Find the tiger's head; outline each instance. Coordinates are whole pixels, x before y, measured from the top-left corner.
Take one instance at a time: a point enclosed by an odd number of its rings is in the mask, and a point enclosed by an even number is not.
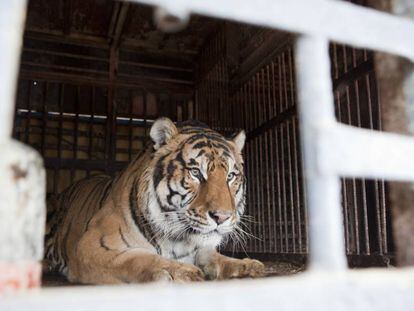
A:
[[[172,237],[197,236],[203,239],[215,238],[219,244],[221,239],[232,232],[239,222],[245,207],[245,180],[243,168],[243,160],[241,152],[245,142],[245,135],[244,131],[239,132],[234,138],[228,139],[199,122],[184,122],[178,129],[169,118],[160,118],[154,123],[150,131],[150,135],[154,144],[152,177],[154,193],[157,201],[158,211],[151,211],[157,221]]]

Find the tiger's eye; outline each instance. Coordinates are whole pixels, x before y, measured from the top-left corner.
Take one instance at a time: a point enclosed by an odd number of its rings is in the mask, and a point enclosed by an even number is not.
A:
[[[233,180],[235,178],[236,174],[233,172],[232,172],[228,174],[227,179],[229,181]]]
[[[192,168],[190,171],[193,176],[198,178],[199,176],[200,178],[201,174],[200,170],[196,168]]]

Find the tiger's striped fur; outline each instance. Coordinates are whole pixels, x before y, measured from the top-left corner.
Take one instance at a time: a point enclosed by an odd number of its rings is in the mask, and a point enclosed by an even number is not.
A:
[[[45,242],[45,256],[53,268],[57,269],[71,281],[86,283],[118,283],[141,282],[164,279],[181,281],[231,277],[256,276],[263,274],[263,266],[260,262],[248,259],[240,260],[223,256],[216,252],[216,247],[235,231],[245,208],[245,181],[241,151],[246,137],[242,131],[234,139],[227,139],[200,123],[185,123],[178,129],[169,119],[161,118],[154,123],[150,132],[153,144],[137,157],[115,178],[99,176],[79,181],[48,202],[48,218]]]

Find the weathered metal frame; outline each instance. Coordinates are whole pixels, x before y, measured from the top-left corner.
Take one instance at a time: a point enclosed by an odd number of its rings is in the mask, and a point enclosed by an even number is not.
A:
[[[328,61],[328,40],[388,52],[414,60],[414,40],[407,40],[414,32],[414,23],[391,15],[337,1],[321,0],[229,0],[225,2],[218,0],[142,0],[138,2],[161,6],[179,16],[191,12],[300,33],[296,53],[300,112],[305,162],[305,174],[307,181],[307,197],[309,201],[311,270],[304,275],[288,279],[235,282],[167,287],[151,286],[147,287],[95,289],[44,290],[43,294],[33,293],[26,295],[24,300],[13,297],[5,301],[7,309],[17,309],[30,303],[32,310],[59,305],[61,309],[72,309],[82,301],[83,306],[100,307],[104,309],[123,306],[126,310],[138,303],[154,309],[177,309],[197,305],[200,310],[225,307],[234,309],[245,310],[259,306],[276,307],[281,310],[296,308],[327,308],[346,309],[351,306],[356,310],[366,310],[367,306],[381,310],[406,310],[408,306],[413,306],[414,273],[412,269],[398,271],[345,272],[345,257],[339,195],[339,176],[382,177],[395,180],[414,180],[414,168],[411,161],[414,156],[414,139],[393,134],[377,133],[339,124],[335,121]],[[5,137],[10,135],[12,122],[13,93],[17,72],[17,57],[20,47],[19,38],[23,30],[19,26],[14,34],[0,33],[2,41],[8,38],[15,43],[7,47],[8,53],[2,60],[7,69],[2,71],[1,80],[8,82],[1,86],[1,101],[5,108],[0,115],[1,135]],[[14,9],[15,16],[24,16],[24,1],[20,0]],[[340,147],[345,138],[347,142],[347,153]],[[8,18],[0,15],[0,26]],[[368,152],[376,149],[382,152]],[[301,294],[298,300],[298,290]]]

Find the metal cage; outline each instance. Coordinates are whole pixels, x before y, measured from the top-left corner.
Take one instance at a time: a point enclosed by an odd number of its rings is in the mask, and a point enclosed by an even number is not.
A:
[[[226,283],[160,287],[156,285],[121,288],[48,290],[26,294],[24,300],[14,296],[5,300],[5,306],[11,309],[21,308],[30,303],[32,308],[38,310],[59,305],[64,310],[79,306],[79,299],[87,306],[108,309],[116,305],[127,309],[139,302],[155,309],[179,309],[196,305],[203,310],[232,306],[242,310],[256,307],[305,308],[325,309],[334,306],[364,310],[369,306],[381,310],[394,309],[403,310],[414,304],[412,293],[414,276],[412,269],[353,271],[347,270],[346,255],[357,265],[362,265],[362,258],[368,257],[381,265],[388,264],[393,251],[385,180],[414,182],[414,142],[412,138],[382,131],[379,115],[381,108],[372,65],[372,51],[382,51],[414,60],[414,43],[408,39],[414,32],[414,23],[410,20],[341,1],[317,0],[256,0],[203,1],[199,0],[139,0],[133,1],[161,7],[184,21],[192,13],[295,33],[294,37],[284,37],[286,44],[266,57],[259,50],[255,56],[243,48],[237,60],[232,53],[251,38],[251,28],[242,33],[237,26],[226,23],[211,35],[197,61],[193,76],[185,70],[174,76],[155,73],[157,83],[148,83],[141,77],[132,79],[135,60],[123,58],[127,52],[116,48],[123,25],[111,24],[111,40],[104,55],[106,66],[105,77],[101,77],[99,66],[87,69],[95,78],[85,77],[76,82],[68,72],[58,75],[54,71],[77,71],[69,66],[60,66],[41,76],[33,76],[30,68],[40,66],[23,57],[19,86],[14,136],[34,146],[43,154],[48,171],[49,193],[60,191],[63,172],[69,182],[102,170],[112,175],[142,146],[140,142],[153,118],[167,112],[176,121],[194,116],[226,134],[240,128],[247,129],[246,166],[248,178],[248,211],[256,217],[250,229],[259,239],[247,243],[247,251],[253,254],[287,255],[291,258],[308,254],[308,271],[298,277]],[[14,0],[11,5],[0,4],[0,47],[7,52],[0,60],[3,69],[0,80],[0,140],[7,145],[10,141],[19,50],[23,31],[22,18],[25,14],[25,0]],[[15,169],[13,175],[4,175],[1,180],[24,179],[26,175]],[[24,191],[41,193],[44,184],[38,183]],[[235,43],[225,39],[238,31],[239,40]],[[119,18],[126,14],[121,5],[115,15]],[[105,110],[100,112],[94,103],[103,102]],[[9,210],[18,210],[18,201],[14,201]],[[45,202],[36,201],[40,211]],[[15,150],[16,154],[24,158],[22,150]],[[41,168],[30,174],[43,174]],[[235,245],[234,252],[244,251]],[[83,55],[84,59],[92,60],[89,55]],[[158,92],[163,87],[169,91]],[[8,39],[9,46],[2,45]],[[270,36],[279,36],[271,31]],[[219,290],[221,299],[216,299]]]

